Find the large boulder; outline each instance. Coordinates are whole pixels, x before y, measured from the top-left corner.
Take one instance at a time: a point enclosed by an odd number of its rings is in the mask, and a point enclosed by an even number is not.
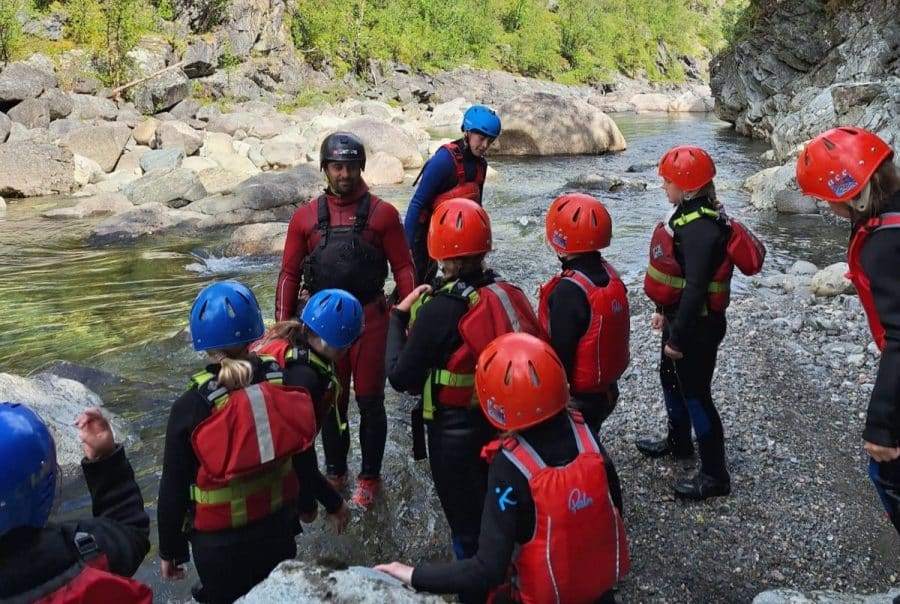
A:
[[[100,182],[105,179],[105,173],[98,163],[91,159],[74,153],[74,160],[75,166],[74,179],[79,186]]]
[[[208,76],[215,72],[221,52],[217,44],[205,40],[201,38],[197,38],[186,48],[183,58],[184,65],[182,69],[189,78],[196,78]]]
[[[69,117],[84,120],[92,120],[99,119],[111,121],[115,120],[118,114],[118,108],[114,102],[108,99],[85,94],[77,94],[73,93],[69,95],[72,103],[72,110]]]
[[[0,113],[0,143],[5,143],[10,134],[11,128],[11,121],[7,115],[3,113]]]
[[[405,169],[413,169],[421,167],[424,161],[416,140],[401,128],[370,117],[362,117],[347,122],[342,129],[357,135],[364,143],[367,154],[373,155],[381,151],[393,156],[400,160]]]
[[[264,54],[283,47],[289,43],[282,26],[286,8],[285,0],[233,0],[229,5],[228,16],[222,28],[227,38],[226,44],[230,53],[239,58],[247,57],[253,49]]]
[[[177,148],[182,150],[185,156],[189,156],[194,154],[199,150],[203,143],[203,134],[195,130],[183,122],[176,120],[161,122],[155,131],[155,148]]]
[[[750,203],[754,208],[768,210],[776,208],[776,195],[784,196],[798,191],[796,181],[796,162],[791,162],[783,166],[764,169],[748,178],[742,187],[751,192]]]
[[[373,186],[402,183],[405,176],[405,172],[401,161],[397,158],[382,151],[379,151],[372,156],[367,158],[366,169],[363,175],[365,180],[368,185]]]
[[[48,128],[50,123],[50,105],[48,100],[42,99],[26,99],[19,103],[8,111],[7,115],[11,120],[22,124],[27,128],[31,129],[40,128]]]
[[[320,194],[322,189],[322,178],[318,170],[309,164],[302,164],[288,171],[277,173],[263,173],[249,178],[236,187],[233,193],[236,198],[240,199],[243,207],[254,210],[266,210],[285,205],[303,203]]]
[[[626,150],[626,142],[615,122],[600,110],[579,99],[565,98],[547,93],[535,93],[505,103],[497,110],[503,120],[503,132],[490,149],[491,154],[508,155],[562,155],[599,154],[604,152]]]
[[[176,168],[181,167],[184,157],[184,152],[181,148],[175,147],[170,148],[153,150],[144,153],[140,158],[139,165],[144,173],[148,173],[158,169],[169,168]]]
[[[833,297],[838,295],[851,293],[855,291],[853,285],[845,276],[849,269],[847,262],[840,262],[828,266],[817,272],[813,277],[810,286],[810,290],[814,295],[824,297]]]
[[[73,112],[73,102],[69,95],[58,89],[54,88],[45,91],[40,98],[46,100],[48,104],[50,119],[55,120],[66,118]]]
[[[138,111],[147,115],[164,111],[174,106],[186,98],[190,93],[190,84],[188,76],[180,69],[172,69],[156,76],[146,82],[131,89],[130,98]]]
[[[157,129],[161,123],[160,120],[151,117],[146,119],[135,126],[133,133],[134,140],[138,145],[153,146],[156,142],[156,133]]]
[[[58,86],[56,77],[23,62],[14,62],[6,66],[0,74],[0,108],[7,108],[23,100],[37,98],[43,91]]]
[[[153,204],[164,204],[173,208],[178,208],[208,196],[206,191],[196,174],[189,170],[182,168],[163,168],[149,173],[130,183],[124,188],[123,192],[130,201],[136,205]]]
[[[69,133],[63,136],[59,145],[69,149],[74,153],[90,158],[97,162],[105,172],[111,172],[115,167],[131,135],[131,130],[127,125],[119,123],[112,123],[102,125],[83,128]]]
[[[76,186],[74,178],[74,159],[71,151],[51,144],[21,143],[12,144],[0,144],[0,196],[9,197],[27,197],[70,193]]]
[[[283,250],[289,224],[282,222],[275,223],[262,223],[240,226],[233,232],[229,242],[226,246],[225,254],[229,256],[280,256]]]
[[[225,133],[233,136],[237,130],[242,130],[249,136],[254,136],[260,139],[272,138],[282,133],[287,127],[285,121],[279,118],[262,116],[247,112],[239,112],[219,115],[210,119],[207,128],[207,132]]]
[[[0,401],[11,401],[23,403],[33,410],[44,420],[54,437],[58,463],[63,467],[77,465],[83,457],[83,451],[80,441],[78,429],[74,425],[75,419],[88,407],[102,407],[102,402],[99,396],[77,381],[43,373],[27,378],[0,372]]]
[[[306,152],[303,146],[287,141],[279,141],[273,139],[264,143],[259,152],[269,166],[278,167],[293,167],[306,161]]]
[[[87,240],[90,245],[96,246],[128,242],[145,236],[158,235],[174,229],[191,229],[203,218],[202,214],[170,208],[160,203],[148,203],[111,217],[96,225],[93,229]]]
[[[297,560],[288,560],[278,565],[267,578],[238,600],[238,604],[269,604],[273,602],[319,602],[328,601],[361,604],[441,604],[445,602],[442,596],[419,593],[406,589],[399,581],[366,567],[352,567],[345,570],[333,570]]]
[[[135,208],[122,193],[110,193],[102,192],[96,195],[82,200],[74,206],[49,210],[41,213],[42,217],[53,219],[80,219],[120,214]]]

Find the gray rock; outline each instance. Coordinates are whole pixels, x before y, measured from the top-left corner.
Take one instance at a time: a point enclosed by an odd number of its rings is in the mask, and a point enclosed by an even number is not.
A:
[[[235,173],[224,169],[215,164],[215,167],[206,168],[198,172],[198,176],[209,194],[212,195],[232,193],[237,186],[247,177],[243,174]]]
[[[641,191],[647,189],[647,183],[622,178],[612,173],[596,173],[594,174],[582,174],[567,182],[566,186],[573,188],[583,188],[606,191],[607,192],[616,192],[622,190]]]
[[[133,136],[136,143],[140,145],[153,146],[156,141],[156,131],[160,124],[160,120],[153,118],[147,118],[136,126],[133,131]]]
[[[200,214],[170,208],[160,203],[148,203],[109,218],[96,225],[87,239],[88,245],[99,246],[127,242],[146,236],[159,235],[174,229],[189,229],[195,226],[202,218]]]
[[[240,226],[233,232],[224,252],[226,256],[280,256],[283,251],[288,227],[287,223],[280,222],[276,223],[262,223]]]
[[[57,12],[53,12],[47,15],[38,15],[34,18],[29,19],[23,24],[22,29],[24,33],[40,38],[54,41],[58,41],[62,39],[62,32],[64,23],[68,20],[68,16]]]
[[[95,78],[84,76],[76,79],[73,88],[73,92],[78,94],[91,95],[95,94],[101,86],[101,82]]]
[[[289,41],[285,38],[282,24],[286,9],[284,0],[237,0],[229,5],[229,15],[222,28],[227,38],[227,46],[231,54],[240,58],[248,56],[252,50],[264,53],[284,47]]]
[[[0,400],[21,402],[37,413],[47,425],[54,437],[58,463],[65,467],[77,466],[83,457],[83,453],[78,429],[74,427],[74,420],[88,407],[103,407],[100,397],[79,382],[44,373],[28,378],[0,372]],[[119,428],[122,428],[121,422],[115,421]],[[124,436],[120,431],[120,439]]]
[[[5,106],[23,100],[37,98],[43,91],[58,86],[56,77],[23,62],[14,62],[7,65],[0,74],[0,104]]]
[[[50,104],[48,100],[44,99],[26,99],[19,103],[7,112],[8,117],[13,121],[20,123],[30,129],[39,128],[48,128],[50,121]]]
[[[45,90],[40,99],[48,101],[50,120],[56,120],[68,117],[73,112],[73,104],[71,99],[68,94],[54,87],[53,89]]]
[[[114,168],[125,147],[125,145],[131,136],[131,129],[120,123],[111,123],[107,125],[91,126],[73,131],[61,137],[60,146],[70,149],[74,153],[80,154],[97,162],[106,173],[111,172]]]
[[[414,604],[418,603],[441,604],[446,601],[439,596],[413,592],[386,575],[379,577],[380,573],[367,568],[355,567],[345,570],[332,570],[295,560],[281,562],[272,572],[268,578],[259,584],[237,602],[241,604],[270,604],[274,602],[316,602],[329,601],[359,604]]]
[[[535,93],[504,103],[497,111],[503,118],[503,135],[490,147],[490,153],[500,155],[565,155],[596,154],[626,150],[626,142],[615,122],[600,110],[578,99],[565,98],[547,93]]]
[[[130,210],[134,207],[125,196],[119,193],[101,193],[81,201],[75,206],[50,210],[41,213],[42,217],[53,219],[80,219],[114,215]]]
[[[149,173],[129,184],[122,191],[130,201],[136,205],[153,204],[164,204],[174,208],[180,208],[191,202],[207,197],[207,193],[196,174],[189,170],[182,168],[165,168]]]
[[[852,284],[844,275],[848,272],[849,268],[847,262],[839,262],[824,268],[815,274],[810,285],[811,292],[816,296],[831,297],[843,294],[851,293],[855,291]]]
[[[108,99],[93,96],[85,94],[70,94],[73,105],[73,109],[69,117],[84,120],[91,120],[100,119],[110,121],[115,120],[118,114],[118,108],[114,102]]]
[[[166,168],[176,168],[180,167],[185,156],[183,149],[176,147],[148,151],[140,157],[139,164],[141,169],[146,173],[159,169]]]
[[[346,123],[342,129],[357,135],[364,143],[367,154],[374,154],[381,151],[393,156],[400,160],[404,168],[412,169],[421,167],[424,162],[415,139],[399,127],[368,117],[361,117]]]
[[[774,199],[776,211],[783,214],[818,214],[818,207],[816,199],[802,194],[800,191],[788,190],[782,190],[775,193]]]
[[[203,143],[203,134],[195,130],[186,124],[176,120],[163,122],[156,128],[156,142],[155,146],[158,148],[177,147],[183,150],[185,155],[189,156],[194,154],[199,150]]]
[[[247,179],[234,189],[234,196],[241,200],[243,207],[254,210],[264,210],[286,205],[305,202],[319,194],[321,189],[321,176],[318,170],[309,164],[303,164],[285,172],[259,174]]]
[[[186,98],[171,109],[170,112],[172,116],[179,120],[187,121],[195,118],[198,110],[200,109],[200,104],[197,100],[190,98]]]
[[[118,113],[115,121],[123,123],[133,129],[143,122],[147,118],[135,110],[129,103],[128,106],[122,108]]]
[[[196,119],[208,122],[221,115],[221,111],[217,105],[213,104],[208,104],[199,108],[196,113]]]
[[[364,177],[367,184],[374,186],[389,184],[398,184],[403,182],[405,175],[402,163],[399,159],[382,151],[378,151],[374,155],[367,157],[367,163]]]
[[[751,604],[890,604],[894,598],[900,594],[900,590],[894,589],[885,594],[867,595],[847,593],[832,591],[816,591],[806,593],[791,589],[780,589],[762,592],[753,599]]]
[[[0,143],[5,143],[8,138],[10,134],[11,128],[11,121],[7,115],[1,112],[0,113]]]
[[[82,186],[99,182],[105,179],[105,174],[101,167],[92,159],[76,154],[73,157],[75,166],[74,177],[77,184]]]
[[[215,72],[221,51],[217,44],[206,41],[201,38],[197,38],[189,45],[185,51],[183,59],[184,63],[183,70],[190,79],[208,76]]]
[[[144,171],[141,167],[140,161],[145,154],[151,151],[149,147],[141,145],[135,145],[134,147],[126,151],[120,158],[116,166],[116,172],[122,172],[130,175],[134,175],[138,176],[142,175]]]
[[[51,141],[58,141],[68,134],[77,130],[88,127],[90,124],[77,119],[71,119],[67,118],[52,121],[49,126],[48,133]]]
[[[816,265],[810,262],[801,260],[796,260],[788,270],[786,274],[793,275],[813,275],[819,271]]]
[[[241,200],[233,195],[214,194],[192,203],[184,207],[185,210],[204,214],[210,216],[218,216],[244,210]]]
[[[186,74],[180,69],[174,69],[163,73],[142,84],[138,85],[131,89],[130,98],[138,111],[147,115],[161,112],[171,108],[186,98],[190,92],[190,83]]]
[[[305,162],[306,154],[304,148],[296,144],[290,142],[276,141],[268,141],[260,147],[259,153],[267,164],[274,167],[292,167],[301,163]]]
[[[242,130],[247,134],[262,139],[272,138],[280,134],[287,128],[287,124],[280,118],[274,118],[264,117],[245,112],[215,115],[208,121],[207,132],[225,133],[234,136],[237,131]]]
[[[71,151],[51,144],[24,143],[12,144],[0,144],[0,195],[10,197],[27,197],[43,195],[65,194],[71,192],[76,186],[74,179],[74,159]]]

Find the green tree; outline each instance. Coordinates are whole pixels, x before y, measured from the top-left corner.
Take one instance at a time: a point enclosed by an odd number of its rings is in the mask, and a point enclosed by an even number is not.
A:
[[[10,59],[12,54],[20,44],[23,36],[22,27],[18,19],[18,14],[23,8],[23,0],[0,0],[0,59],[5,65]]]

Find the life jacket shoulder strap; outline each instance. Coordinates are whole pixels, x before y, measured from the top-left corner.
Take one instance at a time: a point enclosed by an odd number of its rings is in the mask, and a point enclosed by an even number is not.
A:
[[[520,434],[515,436],[505,439],[503,443],[503,453],[523,475],[529,481],[539,472],[547,467],[546,464],[537,452],[523,436]]]
[[[577,285],[587,295],[592,288],[596,287],[592,280],[587,277],[583,272],[572,269],[568,269],[562,272],[562,278],[570,281]]]
[[[680,228],[704,216],[718,220],[721,218],[721,214],[718,212],[704,206],[701,206],[696,210],[683,214],[672,221],[673,226]]]
[[[442,145],[452,156],[457,174],[458,181],[460,184],[467,181],[463,159],[463,152],[459,144],[455,141]]]
[[[587,452],[599,453],[599,447],[590,430],[584,421],[582,415],[569,412],[569,421],[573,431],[580,454]]]
[[[893,228],[900,228],[900,212],[888,212],[870,220],[868,224],[873,226],[872,232],[879,230]]]
[[[371,194],[367,191],[364,196],[358,201],[353,228],[354,232],[359,233],[363,231],[368,221],[371,205]],[[331,228],[330,217],[327,196],[324,194],[317,198],[317,228],[323,237],[326,237]]]

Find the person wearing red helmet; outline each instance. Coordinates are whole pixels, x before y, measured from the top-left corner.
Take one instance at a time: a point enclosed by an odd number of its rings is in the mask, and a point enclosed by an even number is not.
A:
[[[881,353],[877,376],[870,400],[863,434],[864,446],[870,457],[870,474],[886,511],[896,530],[900,533],[900,281],[895,264],[900,254],[900,169],[891,161],[895,152],[874,133],[856,127],[839,127],[824,132],[810,141],[797,160],[797,181],[804,194],[827,201],[835,214],[851,221],[852,235],[848,251],[849,277],[857,291],[866,314],[873,338]]]
[[[718,210],[714,186],[715,166],[710,156],[698,147],[680,146],[669,150],[661,159],[658,170],[667,199],[675,207],[655,229],[650,244],[650,260],[644,280],[644,290],[657,306],[652,318],[652,328],[662,330],[660,376],[668,419],[668,434],[662,439],[644,438],[635,442],[639,451],[650,458],[671,455],[683,459],[693,456],[692,425],[697,437],[701,467],[696,475],[674,485],[675,496],[689,499],[702,499],[730,494],[731,485],[725,457],[723,427],[712,398],[711,387],[718,349],[726,331],[725,310],[729,302],[730,282],[734,265],[727,251],[730,229]]]
[[[618,398],[617,380],[628,366],[630,324],[627,292],[615,269],[602,257],[600,250],[609,246],[612,238],[612,223],[608,212],[600,201],[586,194],[570,193],[557,198],[551,205],[546,216],[546,234],[548,242],[560,258],[563,271],[540,287],[539,316],[542,327],[549,335],[551,344],[565,366],[574,406],[581,411],[589,426],[596,432],[613,409]]]
[[[397,562],[374,567],[418,589],[438,593],[463,593],[468,590],[491,591],[490,601],[588,603],[614,603],[613,585],[630,570],[627,543],[622,514],[621,492],[616,471],[597,439],[577,411],[566,411],[569,395],[565,369],[550,345],[528,334],[514,333],[498,337],[480,353],[475,376],[475,387],[482,412],[492,425],[505,435],[484,449],[485,458],[490,460],[487,496],[483,500],[483,519],[475,557],[450,563],[423,563],[414,568]]]
[[[336,367],[342,388],[340,397],[321,433],[329,480],[338,488],[344,484],[348,470],[347,459],[350,447],[350,430],[338,430],[337,414],[347,417],[351,379],[360,416],[359,438],[362,461],[352,500],[358,507],[371,508],[381,487],[381,470],[387,434],[387,421],[384,404],[384,362],[388,307],[383,291],[389,264],[400,297],[406,296],[415,286],[414,269],[398,211],[391,205],[371,193],[361,175],[366,165],[365,149],[361,140],[349,132],[335,132],[324,138],[320,150],[320,166],[329,185],[322,195],[297,209],[289,224],[276,292],[275,315],[277,322],[297,317],[298,293],[303,291],[303,297],[330,288],[342,289],[356,297],[364,307],[364,330],[346,355],[338,360]]]
[[[435,486],[451,530],[454,549],[459,558],[471,557],[475,553],[487,480],[487,466],[480,457],[481,448],[494,437],[494,431],[478,408],[473,389],[475,364],[478,355],[493,338],[501,334],[516,331],[539,334],[541,329],[527,296],[518,288],[502,280],[484,266],[484,257],[492,248],[490,221],[484,209],[468,199],[455,199],[444,202],[431,218],[427,240],[429,255],[441,262],[442,278],[433,291],[429,285],[420,285],[392,310],[388,337],[387,372],[390,383],[396,390],[423,394],[423,413],[427,427],[428,457]]]

